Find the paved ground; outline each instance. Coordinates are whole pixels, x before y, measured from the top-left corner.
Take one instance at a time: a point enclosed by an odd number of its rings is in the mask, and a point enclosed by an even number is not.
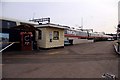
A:
[[[70,46],[66,46],[65,48],[54,49],[48,50],[42,50],[30,52],[31,51],[27,52],[7,52],[7,54],[3,53],[3,77],[6,78],[101,78],[101,75],[105,73],[110,73],[115,75],[118,77],[119,73],[118,75],[119,58],[116,54],[113,47],[114,42],[110,41],[109,41],[104,42],[88,43]]]

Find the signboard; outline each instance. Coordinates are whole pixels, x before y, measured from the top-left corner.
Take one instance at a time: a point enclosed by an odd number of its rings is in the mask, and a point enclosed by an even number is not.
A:
[[[9,44],[9,33],[0,33],[0,49],[4,48],[5,47]]]
[[[52,32],[49,33],[50,42],[52,42]]]
[[[21,49],[24,51],[31,51],[32,49],[32,33],[30,32],[22,32],[20,33],[21,37]]]
[[[50,22],[50,18],[39,18],[41,19],[36,19],[30,20],[28,21],[39,22],[37,23],[48,21],[49,24]]]
[[[30,45],[31,43],[31,35],[29,34],[24,34],[23,37],[23,45],[26,46]]]

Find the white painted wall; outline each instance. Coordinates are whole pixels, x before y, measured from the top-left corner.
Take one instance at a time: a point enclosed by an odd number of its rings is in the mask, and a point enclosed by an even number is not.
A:
[[[83,39],[74,39],[73,41],[73,45],[74,44],[86,43],[93,42],[93,40]]]
[[[38,32],[36,32],[36,37],[38,49],[39,47],[42,48],[49,48],[60,47],[64,46],[64,29],[59,28],[55,28],[49,27],[51,28],[37,28],[40,29],[42,32],[42,39],[38,39]],[[59,31],[59,39],[58,40],[54,40],[53,37],[53,32],[55,31]],[[52,38],[50,38],[50,33],[52,33]],[[50,42],[50,39],[52,39],[52,42]]]

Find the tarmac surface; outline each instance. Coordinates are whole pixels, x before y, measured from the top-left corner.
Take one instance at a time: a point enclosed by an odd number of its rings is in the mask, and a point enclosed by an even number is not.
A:
[[[1,54],[3,54],[2,59],[3,57],[2,74],[3,78],[101,78],[104,73],[108,73],[116,75],[117,78],[119,75],[119,63],[120,59],[118,55],[116,54],[113,46],[114,42],[115,41],[103,41],[105,42],[86,43],[80,44],[78,45],[66,46],[63,48],[54,49],[46,50],[31,51],[27,51],[7,52]]]

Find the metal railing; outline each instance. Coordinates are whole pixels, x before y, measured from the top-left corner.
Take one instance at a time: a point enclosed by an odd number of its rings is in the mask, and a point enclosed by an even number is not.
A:
[[[2,52],[11,46],[16,43],[20,43],[18,42],[6,42],[11,44],[9,44],[9,45],[4,48],[0,50],[0,52]]]

